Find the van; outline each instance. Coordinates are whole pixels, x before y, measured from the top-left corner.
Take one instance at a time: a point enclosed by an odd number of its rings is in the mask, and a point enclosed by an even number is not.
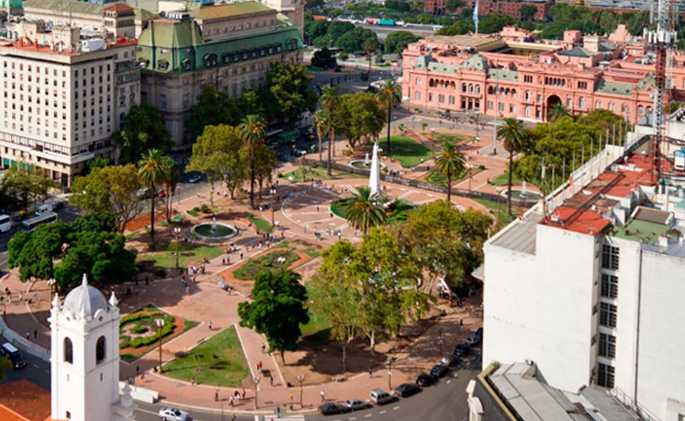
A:
[[[35,214],[36,216],[40,216],[41,215],[49,212],[53,212],[54,209],[52,204],[43,204],[36,209]]]
[[[8,342],[6,342],[0,346],[0,356],[4,356],[8,358],[11,362],[15,371],[26,367],[27,363],[22,354],[16,347]]]
[[[376,389],[371,392],[370,397],[370,401],[377,405],[382,405],[393,401],[393,396],[386,392],[380,389]]]

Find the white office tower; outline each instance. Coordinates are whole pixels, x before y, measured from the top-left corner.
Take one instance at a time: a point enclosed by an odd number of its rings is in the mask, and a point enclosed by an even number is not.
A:
[[[574,173],[571,179],[550,195],[545,207],[539,205],[492,237],[485,246],[484,291],[484,338],[483,367],[495,362],[510,364],[528,361],[536,365],[539,378],[553,387],[576,393],[587,385],[607,390],[645,419],[667,421],[685,421],[685,329],[682,324],[685,305],[685,194],[676,177],[654,185],[652,158],[648,153],[649,142],[647,136],[623,147],[610,145],[599,155]]]
[[[57,294],[53,300],[50,319],[51,329],[51,379],[52,419],[57,420],[84,421],[134,421],[133,411],[135,407],[131,399],[128,387],[124,387],[124,395],[119,396],[119,324],[120,318],[117,298],[113,295],[108,302],[99,290],[89,285],[84,274],[82,285],[71,291],[62,304]]]

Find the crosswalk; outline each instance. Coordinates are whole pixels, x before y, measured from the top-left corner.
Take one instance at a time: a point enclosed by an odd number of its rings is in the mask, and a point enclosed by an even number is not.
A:
[[[291,415],[283,415],[282,414],[280,418],[278,418],[277,419],[275,415],[264,415],[262,419],[264,420],[262,421],[305,421],[305,416],[301,414],[293,414]]]

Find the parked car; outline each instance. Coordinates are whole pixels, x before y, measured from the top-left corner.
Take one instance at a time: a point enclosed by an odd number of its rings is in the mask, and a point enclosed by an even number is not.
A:
[[[15,346],[8,342],[6,342],[0,346],[0,355],[8,358],[12,364],[14,370],[18,370],[23,368],[27,366],[27,362],[24,358],[20,350],[18,350]]]
[[[350,410],[354,411],[358,410],[365,409],[371,406],[368,402],[360,400],[361,399],[352,398],[354,399],[348,399],[345,403],[345,404]]]
[[[406,383],[401,385],[395,389],[395,394],[405,398],[416,394],[420,392],[421,388],[417,385],[412,383]]]
[[[423,373],[417,377],[416,383],[418,386],[425,387],[435,384],[438,380],[438,378],[429,374]]]
[[[36,209],[35,214],[36,216],[40,216],[42,214],[55,211],[54,210],[54,208],[52,204],[43,204]]]
[[[459,358],[454,355],[447,355],[442,358],[441,363],[449,367],[452,367],[457,365],[459,361]]]
[[[188,182],[191,183],[195,183],[199,182],[202,178],[202,175],[198,174],[193,174],[188,178]]]
[[[319,412],[324,415],[329,415],[345,413],[351,411],[351,409],[344,405],[330,402],[325,403],[318,408]]]
[[[482,339],[483,335],[483,327],[479,327],[475,333],[478,336]]]
[[[182,411],[175,408],[161,408],[158,414],[161,419],[167,421],[186,421],[191,420],[190,416],[186,413]]]
[[[467,345],[470,347],[477,345],[480,342],[481,338],[474,333],[475,334],[471,334],[466,338],[465,343]]]
[[[158,197],[162,198],[166,197],[166,191],[164,190],[160,190],[158,193]]]
[[[467,355],[469,351],[468,346],[467,346],[463,344],[460,344],[456,346],[453,354],[458,357],[463,357]]]
[[[435,377],[440,378],[444,376],[448,373],[449,369],[446,365],[441,364],[437,364],[431,369],[430,374],[431,375]]]
[[[370,397],[371,402],[377,405],[382,405],[393,401],[394,397],[387,392],[380,389],[376,389],[371,392]]]

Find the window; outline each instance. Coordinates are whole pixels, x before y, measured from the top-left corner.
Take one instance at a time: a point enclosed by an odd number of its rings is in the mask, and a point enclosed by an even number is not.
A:
[[[587,89],[587,82],[578,82],[578,89]]]
[[[531,95],[530,91],[526,90],[528,91],[525,91],[525,95],[524,98],[526,101],[530,101],[531,97]]]
[[[102,336],[98,338],[96,345],[96,364],[100,364],[105,360],[106,356],[106,341],[104,336]]]
[[[617,298],[618,288],[618,277],[613,275],[605,274],[601,274],[601,296],[604,297],[613,299]]]
[[[615,358],[616,352],[616,336],[600,333],[599,354],[600,356],[608,358]]]
[[[64,362],[65,362],[73,364],[73,344],[71,340],[68,337],[64,339]]]
[[[531,111],[531,110],[530,106],[526,106],[525,109],[525,115],[526,117],[530,117]]]
[[[644,111],[644,107],[641,105],[639,105],[637,109],[638,111],[638,115],[643,115]]]
[[[613,366],[608,365],[600,363],[598,366],[598,376],[597,385],[608,388],[614,388],[614,376],[615,370]]]
[[[429,102],[433,102],[433,95],[434,94],[430,93],[428,95],[428,100]]]
[[[607,327],[615,328],[617,323],[617,306],[602,302],[600,304],[600,325]]]
[[[586,108],[585,107],[585,99],[584,97],[580,97],[579,100],[579,107],[582,109]]]
[[[605,244],[603,245],[602,262],[602,267],[606,269],[610,269],[617,270],[619,267],[619,249],[620,248]]]
[[[415,97],[416,100],[421,100],[421,92],[416,92]]]
[[[608,108],[610,111],[614,111],[615,110],[615,106],[613,102],[612,104],[611,101],[608,106]]]

